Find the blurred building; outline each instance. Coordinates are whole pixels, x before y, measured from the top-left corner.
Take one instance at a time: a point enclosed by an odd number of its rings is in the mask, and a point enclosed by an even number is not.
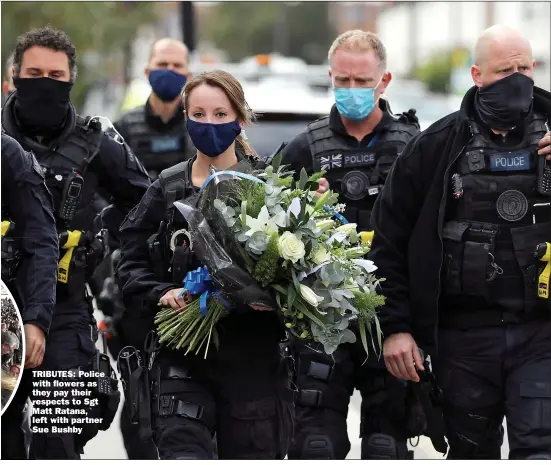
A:
[[[377,32],[378,18],[381,11],[389,4],[394,4],[398,2],[351,2],[339,1],[337,2],[330,2],[329,11],[330,18],[338,34],[342,33],[348,30],[355,29],[360,29],[368,31]]]
[[[550,31],[551,3],[522,1],[518,2],[396,2],[385,7],[378,15],[377,31],[387,48],[389,66],[396,75],[407,76],[411,70],[431,57],[435,52],[457,50],[463,48],[472,49],[479,34],[486,28],[495,24],[507,24],[517,28],[524,33],[531,42],[535,59],[537,63],[535,74],[536,85],[549,90],[551,86],[550,61],[550,51],[551,35]],[[461,81],[468,86],[472,85],[469,70],[471,63],[471,56],[467,59],[454,60],[456,68],[463,71],[456,73],[457,82]]]

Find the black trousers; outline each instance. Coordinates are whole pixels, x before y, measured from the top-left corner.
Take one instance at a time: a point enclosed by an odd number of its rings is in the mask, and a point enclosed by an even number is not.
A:
[[[510,452],[509,459],[523,459],[537,453],[551,459],[551,321],[519,324],[509,324],[464,330],[456,329],[439,329],[439,354],[433,361],[435,375],[444,395],[444,413],[450,450],[448,459],[499,459],[503,436],[502,420],[506,418]]]
[[[347,431],[347,418],[350,399],[355,387],[362,393],[361,419],[362,459],[382,458],[407,459],[407,440],[409,436],[405,427],[405,407],[406,385],[389,374],[382,361],[373,354],[365,362],[365,353],[359,344],[343,344],[331,355],[326,355],[321,344],[308,344],[296,339],[292,341],[296,367],[296,381],[299,392],[295,407],[295,420],[294,435],[289,454],[289,459],[345,459],[351,447]]]
[[[97,326],[92,314],[92,304],[90,300],[84,298],[80,301],[74,302],[58,302],[48,337],[43,363],[35,370],[68,370],[80,367],[89,367],[96,350],[95,345],[97,338]],[[31,459],[79,459],[84,445],[90,438],[71,433],[52,433],[52,426],[65,426],[48,422],[31,426],[48,428],[50,432],[44,433],[33,432],[32,440],[29,454]],[[50,382],[50,387],[40,387],[40,391],[51,391],[49,398],[53,398],[52,391],[60,391],[59,387],[54,387],[50,377],[45,377],[44,380]],[[42,379],[35,374],[33,379],[36,383]],[[71,399],[71,389],[67,389],[68,393],[66,399]],[[86,428],[89,434],[93,428]],[[94,431],[97,435],[98,428]]]
[[[221,337],[219,351],[212,347],[206,360],[201,356],[184,356],[184,352],[161,349],[154,363],[151,375],[155,381],[152,403],[154,438],[160,459],[213,459],[213,435],[217,438],[218,458],[223,459],[283,459],[287,452],[292,426],[294,392],[291,388],[291,376],[290,367],[278,342],[268,342],[261,339],[251,340],[235,332]]]

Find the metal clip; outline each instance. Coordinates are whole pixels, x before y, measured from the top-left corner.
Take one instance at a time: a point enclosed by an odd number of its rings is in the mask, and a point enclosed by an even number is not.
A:
[[[503,274],[503,269],[496,263],[495,262],[495,258],[492,253],[488,253],[488,254],[491,258],[491,262],[487,266],[492,269],[488,269],[489,275],[486,279],[487,283],[494,281],[497,277],[499,275]]]

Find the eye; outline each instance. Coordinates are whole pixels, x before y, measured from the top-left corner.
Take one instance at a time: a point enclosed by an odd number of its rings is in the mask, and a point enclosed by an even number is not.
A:
[[[227,117],[227,114],[223,112],[219,112],[215,115],[221,118],[225,117],[226,115]]]
[[[200,112],[196,112],[191,115],[195,118],[200,118],[202,115],[202,113]]]

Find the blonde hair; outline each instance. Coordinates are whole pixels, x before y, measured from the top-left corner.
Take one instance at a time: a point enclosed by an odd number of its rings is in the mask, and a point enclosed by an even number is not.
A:
[[[204,72],[194,77],[186,83],[182,91],[182,100],[184,109],[188,109],[188,100],[191,93],[195,88],[203,84],[219,88],[224,91],[229,100],[234,111],[236,112],[238,120],[248,125],[252,124],[255,120],[255,116],[245,99],[243,88],[237,79],[229,73],[222,70],[214,70],[212,71]],[[246,157],[255,157],[256,153],[246,140],[242,132],[236,139],[236,146]]]
[[[329,63],[331,63],[333,57],[338,49],[341,48],[345,50],[356,52],[363,52],[373,50],[379,59],[382,69],[386,69],[387,61],[387,55],[386,48],[376,34],[360,30],[350,30],[343,33],[337,37],[329,49],[328,56]]]

